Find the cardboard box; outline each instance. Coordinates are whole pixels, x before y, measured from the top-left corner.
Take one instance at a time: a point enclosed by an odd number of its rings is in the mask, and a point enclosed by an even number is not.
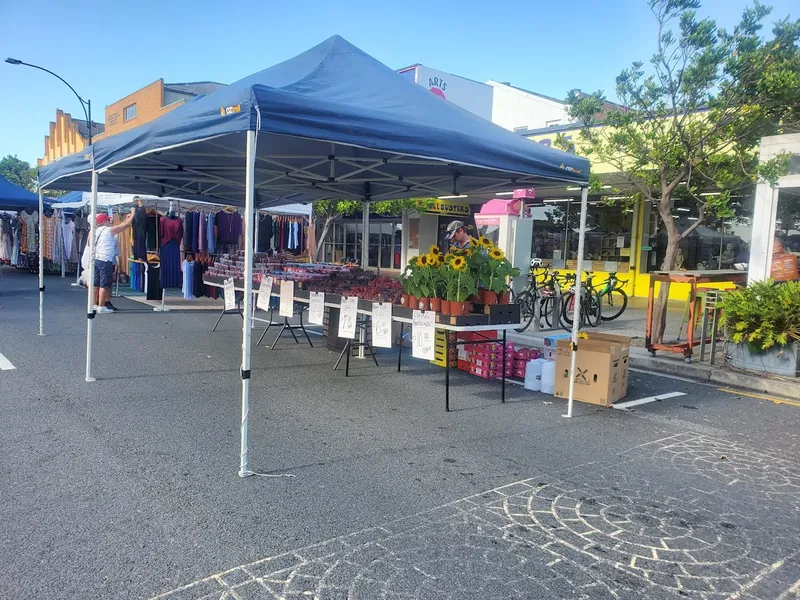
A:
[[[574,398],[579,401],[603,406],[607,406],[627,395],[630,339],[606,334],[593,334],[587,339],[579,339],[576,363]],[[567,398],[569,393],[569,373],[571,358],[570,340],[558,340],[556,352],[556,366],[555,397]]]
[[[557,352],[556,348],[547,348],[542,350],[541,354],[541,358],[543,358],[546,360],[554,361],[556,358]]]

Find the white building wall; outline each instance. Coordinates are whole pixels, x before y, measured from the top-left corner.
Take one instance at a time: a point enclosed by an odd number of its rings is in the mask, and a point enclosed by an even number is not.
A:
[[[437,95],[487,120],[492,120],[493,88],[489,85],[454,75],[421,65],[415,65],[414,70],[414,81]],[[401,71],[405,76],[409,76],[410,69]]]
[[[570,122],[567,113],[565,104],[526,92],[497,81],[490,80],[486,83],[494,89],[491,121],[511,131],[517,128],[525,127],[529,129],[537,129],[555,125],[562,125]]]

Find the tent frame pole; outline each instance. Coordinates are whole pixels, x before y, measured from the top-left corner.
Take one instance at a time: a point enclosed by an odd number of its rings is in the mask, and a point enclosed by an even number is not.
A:
[[[245,252],[243,306],[242,337],[242,362],[240,374],[242,382],[241,446],[240,453],[240,467],[238,475],[243,478],[255,474],[248,469],[248,431],[251,340],[252,294],[252,288],[254,253],[254,227],[256,138],[256,132],[248,129],[246,140],[245,208],[244,212],[245,224]]]
[[[95,244],[97,212],[97,196],[98,180],[97,171],[93,169],[91,175],[90,227],[89,236],[87,241],[89,256],[88,266],[86,270],[87,302],[87,330],[86,353],[86,363],[85,382],[91,382],[97,381],[92,375],[92,327],[96,312],[94,308],[94,285],[95,263]]]
[[[580,328],[581,320],[582,280],[588,199],[588,187],[584,186],[581,189],[581,203],[578,250],[577,255],[576,274],[573,320],[571,338],[571,358],[569,374],[569,386],[567,414],[561,416],[568,418],[573,416],[575,377],[578,343],[578,333]]]
[[[45,287],[44,284],[44,215],[43,194],[41,186],[38,182],[37,177],[39,220],[38,218],[39,241],[38,247],[39,251],[39,255],[38,259],[39,267],[38,281],[39,285],[39,336],[44,336],[44,312],[43,308]]]

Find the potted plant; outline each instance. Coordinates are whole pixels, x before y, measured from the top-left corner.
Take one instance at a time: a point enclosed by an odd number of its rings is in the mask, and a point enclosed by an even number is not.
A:
[[[466,300],[477,291],[477,282],[473,271],[468,268],[468,261],[466,256],[458,255],[453,255],[451,259],[447,262],[444,270],[444,274],[446,282],[446,298],[449,302],[449,314],[456,315],[462,315],[467,313],[467,304]]]
[[[486,304],[490,304],[489,299],[489,294],[494,294],[496,303],[507,304],[510,302],[510,293],[508,289],[508,278],[519,276],[520,270],[512,265],[505,257],[503,251],[498,248],[494,247],[489,250],[487,259],[489,274],[489,279]]]
[[[428,257],[428,265],[426,273],[430,309],[438,312],[441,311],[442,296],[444,289],[444,279],[442,271],[443,258],[440,250],[437,245],[432,245],[429,250]]]
[[[423,294],[422,288],[423,268],[427,263],[427,259],[423,261],[421,256],[410,258],[403,275],[403,289],[406,296],[406,306],[413,309],[419,309],[420,298]]]
[[[756,283],[746,288],[726,293],[721,302],[722,318],[729,343],[726,353],[731,364],[735,367],[797,378],[800,368],[800,282],[785,282],[777,285],[770,281]]]

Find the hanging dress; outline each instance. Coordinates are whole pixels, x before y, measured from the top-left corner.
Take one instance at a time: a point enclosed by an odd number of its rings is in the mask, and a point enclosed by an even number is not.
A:
[[[160,280],[162,288],[175,287],[182,287],[180,244],[184,234],[183,222],[178,218],[167,218],[159,219],[159,230],[161,246],[160,251]]]

